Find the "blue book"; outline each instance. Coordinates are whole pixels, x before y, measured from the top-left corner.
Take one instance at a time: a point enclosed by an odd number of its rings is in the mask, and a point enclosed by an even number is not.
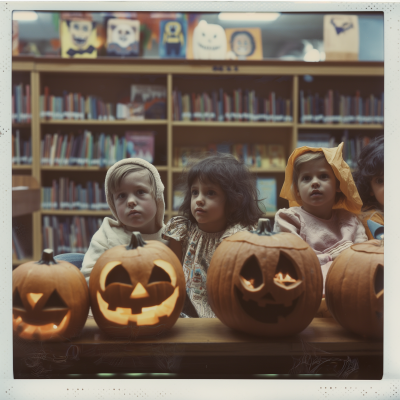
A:
[[[263,178],[259,177],[257,180],[257,188],[259,192],[259,206],[263,212],[276,212],[277,208],[277,195],[276,178]]]

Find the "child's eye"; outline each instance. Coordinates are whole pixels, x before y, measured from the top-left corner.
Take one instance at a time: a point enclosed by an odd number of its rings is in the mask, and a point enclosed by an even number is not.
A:
[[[146,192],[143,190],[138,190],[138,194],[141,195],[145,194]]]
[[[321,179],[325,179],[329,178],[329,175],[325,173],[324,173],[322,174],[321,175]]]
[[[213,190],[210,190],[206,193],[210,196],[212,196],[216,194],[217,193]]]
[[[120,193],[119,195],[118,193],[117,199],[120,199],[121,197],[121,199],[125,197],[125,193]]]
[[[198,192],[197,190],[192,190],[191,194],[193,195],[191,196],[195,196],[199,193]]]
[[[311,177],[307,175],[305,176],[303,176],[302,179],[303,181],[307,181],[311,179]]]

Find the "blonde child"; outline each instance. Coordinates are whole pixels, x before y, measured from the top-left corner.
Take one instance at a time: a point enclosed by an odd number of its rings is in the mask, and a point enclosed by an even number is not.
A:
[[[182,262],[186,281],[187,297],[183,312],[183,316],[207,318],[216,317],[208,304],[206,286],[207,272],[213,253],[224,238],[228,237],[241,230],[253,229],[262,213],[258,206],[257,191],[253,177],[245,165],[229,154],[216,153],[197,162],[190,168],[185,178],[185,197],[180,209],[182,216],[173,217],[165,227],[163,237],[169,239],[170,247]]]
[[[285,173],[285,181],[279,196],[289,200],[290,209],[282,209],[276,212],[274,230],[278,232],[290,232],[299,236],[308,243],[315,252],[321,264],[325,294],[325,278],[332,261],[343,251],[355,243],[367,241],[365,230],[360,220],[356,216],[360,211],[362,203],[353,180],[350,169],[343,159],[342,154],[343,142],[337,148],[313,148],[305,146],[296,149],[289,158]]]
[[[357,162],[358,166],[354,174],[354,178],[358,191],[363,202],[363,208],[360,217],[367,233],[368,239],[374,239],[366,221],[371,220],[381,225],[384,225],[384,137],[382,136],[370,143],[362,149],[360,156]]]
[[[137,158],[128,158],[115,163],[107,172],[105,180],[105,190],[107,202],[115,219],[106,216],[100,228],[93,236],[88,250],[83,260],[82,271],[88,284],[91,272],[97,260],[106,250],[119,245],[129,244],[132,232],[137,230],[141,233],[144,240],[159,240],[166,244],[168,243],[160,237],[164,226],[164,217],[165,207],[163,193],[164,187],[157,169],[151,164],[144,160]]]

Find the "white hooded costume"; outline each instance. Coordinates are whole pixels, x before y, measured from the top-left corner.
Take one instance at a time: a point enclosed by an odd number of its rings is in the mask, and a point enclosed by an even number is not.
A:
[[[119,245],[128,245],[133,233],[125,229],[121,221],[119,221],[115,207],[112,198],[112,194],[107,191],[108,180],[113,170],[122,165],[127,164],[137,165],[148,169],[155,179],[156,187],[156,192],[155,196],[157,211],[155,216],[157,231],[151,234],[142,234],[143,240],[157,240],[167,244],[168,242],[161,237],[164,226],[164,219],[165,207],[163,191],[164,193],[164,187],[157,169],[151,164],[143,159],[135,158],[128,158],[115,163],[107,172],[105,180],[105,189],[106,199],[109,206],[115,219],[105,217],[101,226],[97,232],[92,237],[89,248],[84,257],[81,270],[88,284],[91,272],[97,260],[106,250]]]

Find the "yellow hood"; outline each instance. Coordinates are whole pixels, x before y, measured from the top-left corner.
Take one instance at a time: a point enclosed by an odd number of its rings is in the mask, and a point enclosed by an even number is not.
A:
[[[287,199],[290,207],[301,206],[296,200],[291,190],[293,174],[293,164],[297,157],[307,152],[311,151],[315,152],[319,151],[323,152],[327,161],[331,166],[336,177],[340,183],[340,191],[344,194],[345,198],[342,197],[333,207],[333,209],[338,209],[343,208],[353,213],[358,214],[361,210],[362,202],[352,176],[351,170],[347,164],[343,159],[342,155],[343,143],[341,143],[338,147],[332,148],[316,148],[305,146],[295,149],[289,158],[285,171],[285,180],[282,189],[280,193],[280,197]]]

